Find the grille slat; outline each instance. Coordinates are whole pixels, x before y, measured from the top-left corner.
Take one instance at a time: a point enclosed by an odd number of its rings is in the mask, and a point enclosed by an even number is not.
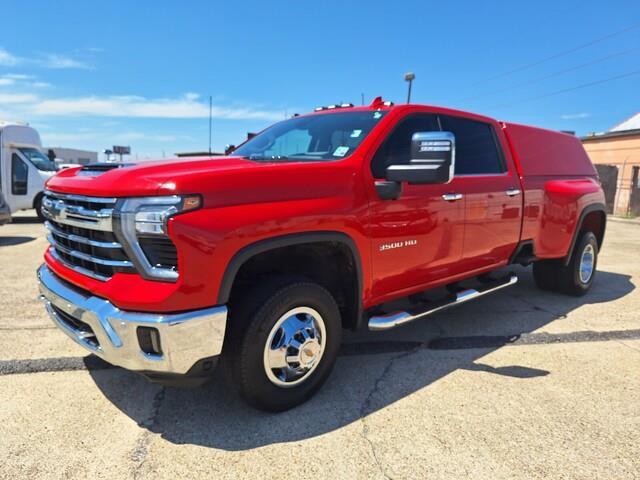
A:
[[[56,225],[55,222],[46,222],[45,227],[57,238],[62,238],[70,242],[78,243],[90,246],[109,249],[121,249],[122,245],[116,241],[108,241],[94,240],[92,237],[93,231],[86,232],[89,236],[87,237],[65,231],[64,225]],[[72,228],[72,230],[80,230],[77,228]]]
[[[115,198],[106,198],[90,197],[55,193],[50,191],[46,191],[42,202],[43,212],[48,218],[67,225],[77,227],[84,230],[94,230],[108,232],[112,232],[112,218],[116,200]]]
[[[107,280],[117,272],[131,273],[135,271],[133,264],[116,238],[112,230],[112,213],[116,202],[116,198],[91,197],[56,193],[47,191],[43,201],[43,212],[48,220],[45,225],[49,232],[48,239],[56,258],[69,267],[81,273],[103,281]]]
[[[132,267],[132,263],[127,260],[115,260],[94,256],[87,253],[64,246],[55,239],[53,235],[49,235],[48,238],[49,242],[56,250],[83,261],[111,267]]]

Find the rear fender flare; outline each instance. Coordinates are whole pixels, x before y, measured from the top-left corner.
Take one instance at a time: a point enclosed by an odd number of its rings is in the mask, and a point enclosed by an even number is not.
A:
[[[573,234],[569,250],[564,260],[565,267],[569,264],[585,218],[588,214],[599,211],[603,214],[604,222],[602,229],[602,238],[600,242],[600,247],[602,244],[606,228],[606,208],[604,204],[600,203],[595,203],[586,206],[582,211]]]

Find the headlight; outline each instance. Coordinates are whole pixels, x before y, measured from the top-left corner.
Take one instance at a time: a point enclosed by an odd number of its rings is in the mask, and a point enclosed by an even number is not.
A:
[[[127,199],[123,204],[123,211],[128,212],[133,212],[134,214],[136,233],[143,235],[167,235],[167,222],[170,217],[176,214],[199,208],[200,204],[200,197],[196,196],[181,197],[179,196],[172,196],[168,197],[151,197],[136,199],[137,198]]]
[[[119,200],[116,206],[114,228],[115,233],[129,257],[143,277],[155,280],[174,281],[178,278],[177,265],[165,265],[156,263],[152,250],[154,242],[159,243],[157,248],[166,250],[168,242],[172,246],[167,234],[168,221],[172,216],[199,208],[201,204],[200,196],[174,196],[144,197],[138,197]]]

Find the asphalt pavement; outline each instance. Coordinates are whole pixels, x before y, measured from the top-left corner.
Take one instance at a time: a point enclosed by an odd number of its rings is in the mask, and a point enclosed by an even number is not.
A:
[[[281,414],[266,414],[248,408],[219,376],[199,389],[178,389],[159,386],[87,354],[53,326],[37,297],[35,272],[46,246],[43,226],[28,211],[0,229],[0,441],[0,478],[345,478],[628,479],[640,477],[640,295],[636,287],[640,277],[640,225],[610,221],[593,290],[580,299],[537,290],[529,268],[515,268],[521,280],[513,287],[389,332],[348,334],[333,374],[320,393],[305,405]]]

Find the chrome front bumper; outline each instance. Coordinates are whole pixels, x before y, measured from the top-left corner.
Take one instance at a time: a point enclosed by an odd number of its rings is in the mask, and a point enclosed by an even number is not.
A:
[[[122,311],[105,299],[89,295],[56,276],[46,265],[42,265],[37,271],[42,299],[49,314],[56,325],[78,344],[110,363],[130,370],[163,374],[186,374],[197,361],[219,355],[222,350],[227,318],[227,307],[221,306],[178,314],[157,314]],[[161,354],[145,353],[139,343],[138,327],[153,327],[159,334]]]

